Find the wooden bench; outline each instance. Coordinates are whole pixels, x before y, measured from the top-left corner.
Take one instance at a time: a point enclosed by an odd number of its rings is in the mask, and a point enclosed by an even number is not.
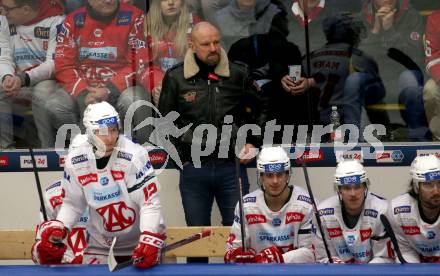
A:
[[[167,252],[166,256],[171,258],[180,257],[223,257],[225,250],[225,243],[228,238],[230,230],[230,227],[209,227],[211,229],[211,236],[191,243],[171,251]],[[35,230],[0,230],[0,260],[30,259],[31,257],[30,251],[35,237]],[[167,230],[167,244],[170,244],[191,235],[199,232],[206,227],[169,227]]]

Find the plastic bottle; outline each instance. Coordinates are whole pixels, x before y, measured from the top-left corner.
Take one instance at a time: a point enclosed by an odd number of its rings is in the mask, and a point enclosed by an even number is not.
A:
[[[341,136],[340,131],[337,131],[337,128],[341,125],[340,120],[340,115],[337,109],[337,106],[332,106],[331,109],[330,119],[330,123],[333,124],[333,131],[331,135],[331,139],[335,142],[337,141],[341,141]]]

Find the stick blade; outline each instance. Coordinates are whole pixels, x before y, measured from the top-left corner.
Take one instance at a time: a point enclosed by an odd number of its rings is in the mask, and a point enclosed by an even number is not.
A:
[[[113,250],[115,245],[117,241],[117,237],[114,237],[110,248],[109,250],[108,257],[108,261],[107,259],[109,271],[112,272],[116,269],[118,264],[114,256]]]

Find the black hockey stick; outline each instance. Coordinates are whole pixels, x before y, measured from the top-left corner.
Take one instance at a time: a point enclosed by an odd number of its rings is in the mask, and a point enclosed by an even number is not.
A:
[[[173,250],[190,243],[203,238],[207,237],[211,235],[211,229],[204,229],[203,231],[195,234],[188,237],[166,246],[162,249],[161,254],[163,255],[167,252]],[[114,255],[113,250],[117,240],[117,238],[115,237],[110,248],[108,258],[108,267],[110,272],[116,271],[129,266],[133,265],[133,260],[129,260],[124,262],[118,263],[117,262]],[[143,258],[141,258],[136,262],[142,262]]]
[[[315,216],[318,226],[319,230],[321,233],[322,238],[326,253],[327,257],[328,257],[329,263],[333,263],[333,260],[331,256],[325,236],[323,229],[321,220],[318,211],[315,199],[314,198],[310,183],[310,182],[307,169],[304,158],[304,153],[301,158],[301,162],[303,170],[307,188],[313,207]]]
[[[29,150],[31,158],[33,171],[34,173],[38,193],[39,197],[40,205],[41,213],[42,211],[44,221],[47,221],[48,219],[44,202],[44,200],[41,185],[39,177],[37,165],[32,147],[30,146],[29,145]]]
[[[387,217],[383,214],[381,214],[380,217],[380,219],[384,227],[386,232],[390,238],[391,241],[396,252],[398,258],[401,263],[407,263],[407,262],[403,257],[400,250],[395,234]]]
[[[240,175],[240,161],[238,157],[235,157],[235,167],[236,171],[237,183],[239,191],[239,199],[238,204],[239,202],[239,207],[240,217],[239,215],[240,221],[240,227],[241,233],[242,245],[244,252],[247,252],[246,241],[245,243],[246,238],[245,223],[244,215],[243,192],[243,187]]]

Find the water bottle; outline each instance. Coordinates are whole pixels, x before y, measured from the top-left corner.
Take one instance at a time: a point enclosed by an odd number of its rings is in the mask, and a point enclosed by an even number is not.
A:
[[[330,119],[330,123],[333,124],[333,130],[331,136],[332,141],[336,142],[337,141],[341,141],[341,135],[340,131],[337,131],[337,130],[341,123],[340,122],[340,115],[337,109],[337,106],[332,106],[331,109]]]

